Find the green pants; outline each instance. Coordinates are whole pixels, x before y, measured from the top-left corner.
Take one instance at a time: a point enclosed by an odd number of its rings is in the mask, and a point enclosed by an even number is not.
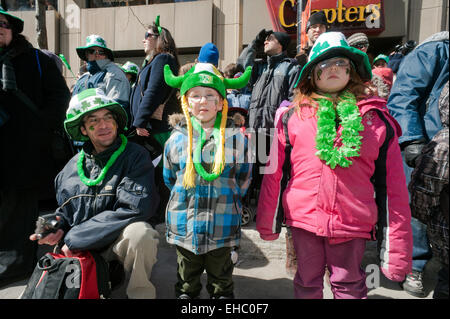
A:
[[[234,266],[230,258],[231,248],[227,247],[216,249],[205,254],[197,255],[181,247],[176,246],[178,267],[177,277],[178,281],[175,286],[176,295],[177,297],[183,294],[187,294],[192,298],[198,297],[202,288],[200,277],[205,269],[207,276],[207,283],[206,287],[210,297],[229,297],[233,296],[233,287],[232,274]]]

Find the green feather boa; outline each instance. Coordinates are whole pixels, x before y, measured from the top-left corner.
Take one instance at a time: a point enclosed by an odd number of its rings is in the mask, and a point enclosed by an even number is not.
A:
[[[314,154],[317,156],[333,169],[338,165],[344,168],[349,167],[353,162],[348,157],[359,157],[360,148],[362,136],[359,135],[359,132],[364,130],[364,128],[358,106],[356,104],[356,98],[352,93],[345,91],[339,96],[340,100],[336,107],[337,114],[341,120],[342,132],[341,134],[342,144],[340,148],[334,147],[337,134],[336,127],[336,114],[333,102],[327,99],[317,99],[319,106],[317,113],[318,120],[317,123],[316,148],[318,151]]]

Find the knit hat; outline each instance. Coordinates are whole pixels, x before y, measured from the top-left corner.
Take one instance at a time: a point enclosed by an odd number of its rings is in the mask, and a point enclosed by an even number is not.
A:
[[[195,187],[195,176],[196,172],[207,181],[211,181],[217,178],[223,172],[225,160],[225,129],[227,120],[228,106],[226,95],[226,89],[230,88],[237,89],[244,87],[249,81],[251,74],[251,67],[248,67],[241,77],[231,79],[223,78],[218,70],[211,63],[197,63],[188,72],[181,76],[174,76],[168,64],[164,66],[164,75],[166,83],[170,86],[176,88],[180,88],[181,102],[184,115],[186,119],[188,134],[188,153],[186,161],[186,167],[183,179],[183,185],[186,189]],[[191,119],[189,112],[189,107],[187,99],[185,95],[187,91],[195,87],[207,87],[215,89],[223,98],[223,107],[221,112],[218,112],[213,133],[215,137],[216,148],[213,166],[212,173],[206,173],[201,163],[193,162],[193,128],[201,133],[202,129],[195,119]],[[199,144],[201,149],[201,142],[198,143],[194,155],[194,159],[199,150]],[[203,136],[203,134],[198,135]]]
[[[271,36],[269,35],[273,34],[282,47],[282,49],[283,51],[287,50],[291,40],[290,36],[286,33],[282,32],[278,32],[268,31],[266,36]]]
[[[130,61],[127,61],[126,63],[121,66],[121,68],[125,73],[129,73],[137,75],[139,72],[140,71],[138,66],[134,63]]]
[[[102,90],[98,88],[90,88],[92,89],[87,89],[72,97],[69,104],[66,114],[66,119],[64,122],[64,126],[66,131],[71,138],[76,141],[87,141],[89,138],[81,133],[80,128],[84,116],[94,111],[104,108],[108,109],[115,114],[119,129],[126,130],[127,118],[126,112],[120,104],[114,100],[106,96]]]
[[[77,47],[76,50],[78,55],[82,60],[87,61],[86,52],[86,50],[92,47],[99,47],[103,48],[106,52],[108,59],[112,61],[114,60],[113,51],[108,48],[104,39],[98,35],[92,34],[93,35],[89,35],[86,39],[86,45],[82,47]]]
[[[2,6],[0,6],[0,14],[2,14],[6,17],[8,21],[12,26],[14,31],[18,32],[16,33],[21,33],[23,30],[24,25],[24,21],[21,19],[15,16],[8,13],[4,10]]]
[[[356,33],[348,37],[347,41],[350,46],[355,47],[359,45],[364,45],[368,47],[369,45],[369,41],[367,36],[363,33]]]
[[[373,64],[375,64],[375,62],[379,60],[383,60],[387,63],[389,63],[389,57],[383,54],[379,54],[373,61]]]
[[[308,20],[306,26],[306,31],[308,31],[308,30],[312,25],[319,24],[325,25],[327,28],[328,30],[329,26],[328,21],[324,11],[318,11],[311,15]]]
[[[372,76],[371,67],[368,56],[363,52],[353,47],[349,46],[344,35],[339,32],[327,32],[320,35],[312,48],[308,58],[308,63],[303,68],[295,86],[296,88],[299,83],[308,77],[313,69],[319,62],[335,57],[345,57],[350,59],[353,63],[357,72],[363,81],[370,80]]]
[[[219,56],[219,52],[216,46],[212,43],[205,43],[200,50],[198,58],[198,62],[203,63],[210,63],[217,67],[218,65]]]

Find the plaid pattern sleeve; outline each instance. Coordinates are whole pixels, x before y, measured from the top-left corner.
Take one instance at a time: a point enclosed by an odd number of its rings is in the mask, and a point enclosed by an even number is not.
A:
[[[225,145],[226,162],[224,170],[218,178],[210,182],[206,181],[196,174],[196,187],[189,189],[185,189],[182,184],[186,164],[187,146],[187,135],[181,131],[174,131],[166,144],[164,154],[164,165],[163,174],[166,185],[171,189],[171,193],[166,212],[166,238],[168,243],[175,244],[191,251],[196,254],[203,254],[215,249],[223,247],[239,246],[242,206],[241,199],[247,191],[251,176],[251,165],[247,159],[248,149],[247,140],[239,130],[227,129]],[[212,135],[206,142],[202,151],[202,163],[207,171],[211,170],[215,144]],[[193,147],[195,148],[198,139],[194,134]]]

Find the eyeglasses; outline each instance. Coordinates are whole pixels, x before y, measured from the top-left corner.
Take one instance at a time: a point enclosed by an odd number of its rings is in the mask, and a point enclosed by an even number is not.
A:
[[[199,95],[193,95],[188,97],[189,100],[195,103],[200,103],[202,100],[202,98],[205,98],[207,102],[212,102],[216,101],[218,97],[217,96],[212,94],[209,94],[205,96]]]
[[[343,59],[334,59],[332,60],[326,60],[319,63],[318,64],[317,66],[322,70],[329,68],[334,66],[340,68],[348,67],[350,64],[349,62]]]
[[[92,126],[94,127],[100,124],[102,120],[106,123],[112,123],[115,119],[113,115],[114,114],[106,114],[105,116],[101,117],[97,117],[91,116],[93,117],[88,117],[86,121],[84,123],[88,125],[88,126]]]
[[[86,49],[86,51],[88,54],[92,54],[95,55],[93,54],[100,55],[106,55],[105,51],[100,49]]]
[[[368,45],[363,43],[358,44],[354,45],[355,48],[360,49],[368,48]]]
[[[145,38],[146,40],[150,37],[151,37],[155,38],[159,36],[159,34],[157,34],[151,33],[147,31],[145,34]]]
[[[4,21],[0,21],[0,28],[9,29],[11,29],[12,28],[10,24],[8,22]]]
[[[276,37],[272,34],[270,35],[267,37],[266,37],[265,41],[270,41],[268,42],[276,40]]]

